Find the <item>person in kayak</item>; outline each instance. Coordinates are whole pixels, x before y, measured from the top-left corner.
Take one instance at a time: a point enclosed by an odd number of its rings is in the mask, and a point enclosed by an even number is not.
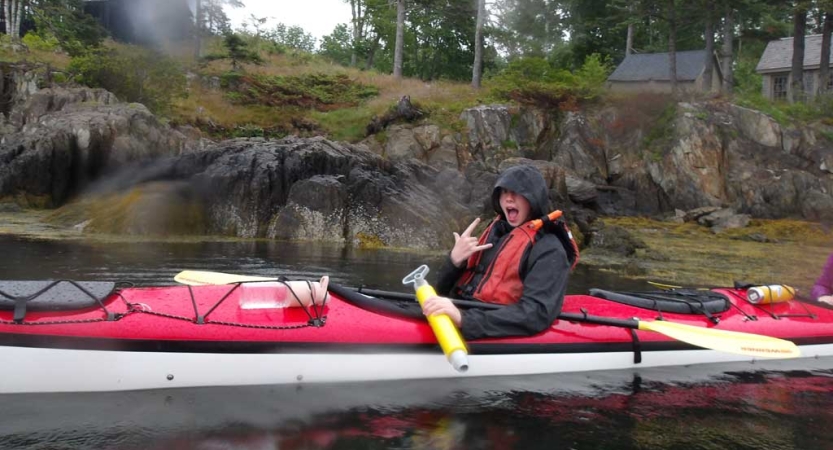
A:
[[[540,172],[532,166],[516,166],[505,170],[499,177],[492,192],[492,204],[498,216],[481,235],[479,239],[471,235],[481,219],[475,219],[462,234],[454,233],[455,244],[442,268],[438,272],[437,293],[455,298],[508,305],[499,309],[458,309],[448,297],[438,296],[427,300],[422,308],[425,315],[447,314],[458,327],[465,339],[535,335],[545,330],[554,322],[561,310],[572,262],[578,257],[577,250],[563,222],[544,220],[544,225],[536,231],[527,222],[544,217],[549,210],[548,190],[546,183]]]
[[[819,278],[816,282],[812,290],[812,297],[818,301],[833,305],[833,252],[829,256],[827,261]]]

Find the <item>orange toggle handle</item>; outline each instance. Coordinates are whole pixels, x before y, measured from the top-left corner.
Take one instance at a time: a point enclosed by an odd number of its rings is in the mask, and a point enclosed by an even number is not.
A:
[[[540,229],[543,225],[544,221],[541,219],[535,219],[527,226],[536,231]],[[550,221],[554,221],[561,217],[563,214],[561,210],[556,210],[546,215]]]

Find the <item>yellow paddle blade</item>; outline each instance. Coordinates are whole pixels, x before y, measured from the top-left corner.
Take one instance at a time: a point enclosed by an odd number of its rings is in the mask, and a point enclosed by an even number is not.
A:
[[[274,281],[278,278],[273,278],[254,276],[249,276],[207,271],[191,271],[187,270],[179,273],[173,279],[179,283],[193,286],[206,285],[220,285],[237,283],[241,282],[264,281]]]
[[[663,283],[651,281],[646,281],[651,285],[660,289],[665,290],[685,289],[689,290],[706,291],[710,291],[712,288],[704,287],[686,287],[682,286]]]
[[[800,356],[800,350],[793,342],[768,336],[738,332],[697,327],[678,323],[663,321],[639,321],[639,329],[657,332],[681,341],[708,349],[749,356],[769,358],[794,358]]]
[[[684,288],[681,286],[674,285],[662,283],[652,281],[648,281],[648,284],[664,290],[679,289]]]

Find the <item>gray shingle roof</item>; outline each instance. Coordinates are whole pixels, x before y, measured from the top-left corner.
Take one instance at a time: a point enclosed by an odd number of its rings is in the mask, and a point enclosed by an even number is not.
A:
[[[793,37],[789,37],[769,42],[756,68],[757,72],[769,72],[790,70],[792,62]],[[804,68],[819,68],[820,61],[822,36],[820,34],[805,36]]]
[[[651,80],[666,81],[670,80],[668,53],[649,53],[645,54],[634,54],[628,55],[610,76],[607,81],[647,81]],[[702,72],[705,65],[706,51],[702,50],[676,52],[677,76],[678,81],[694,81]]]

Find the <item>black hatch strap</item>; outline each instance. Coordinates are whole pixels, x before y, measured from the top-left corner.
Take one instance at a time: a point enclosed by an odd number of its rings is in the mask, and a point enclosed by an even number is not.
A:
[[[632,340],[632,345],[634,357],[634,364],[640,364],[642,361],[642,346],[635,328],[628,328],[628,331]],[[586,308],[580,308],[580,312],[583,317],[582,322],[593,323],[592,316],[589,315]],[[568,318],[567,320],[572,320]]]

